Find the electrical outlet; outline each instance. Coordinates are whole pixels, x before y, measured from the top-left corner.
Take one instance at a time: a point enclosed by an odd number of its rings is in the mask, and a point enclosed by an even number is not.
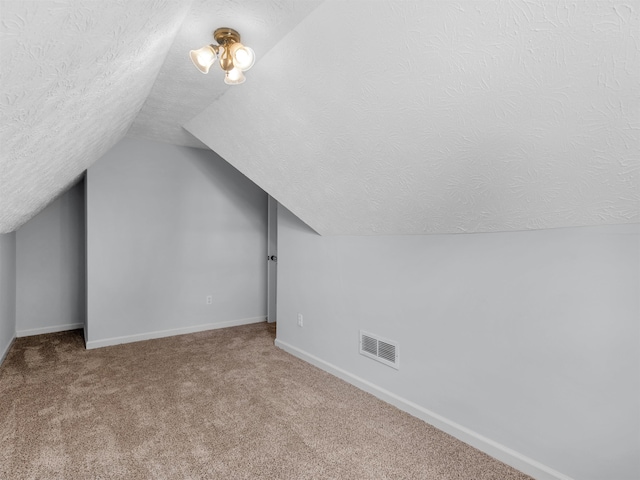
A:
[[[206,303],[207,305],[211,305],[213,301],[213,299],[212,295],[208,295],[206,298]]]
[[[297,317],[297,323],[299,327],[303,327],[303,315],[299,313]]]

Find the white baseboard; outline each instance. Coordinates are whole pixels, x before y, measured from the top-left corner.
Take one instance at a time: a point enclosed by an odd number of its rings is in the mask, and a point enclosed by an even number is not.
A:
[[[84,328],[84,323],[74,323],[72,324],[68,324],[46,327],[24,330],[17,331],[16,334],[17,337],[24,337],[66,331],[80,329]]]
[[[569,477],[515,451],[448,419],[346,371],[298,348],[276,338],[275,345],[289,353],[337,377],[420,419],[512,467],[538,480],[574,480]]]
[[[4,349],[4,351],[0,351],[0,366],[1,366],[5,359],[14,342],[16,338],[15,335],[8,343]]]
[[[86,348],[91,349],[122,344],[179,335],[230,327],[258,323],[266,321],[265,316],[234,320],[222,322],[198,325],[173,329],[150,332],[124,336],[114,337],[98,340],[86,341]]]

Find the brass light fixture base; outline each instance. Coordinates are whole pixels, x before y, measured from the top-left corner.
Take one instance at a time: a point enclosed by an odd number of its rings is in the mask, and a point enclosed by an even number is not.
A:
[[[219,45],[223,45],[235,43],[240,42],[241,37],[239,33],[235,30],[227,27],[223,27],[215,30],[213,33],[214,38]]]

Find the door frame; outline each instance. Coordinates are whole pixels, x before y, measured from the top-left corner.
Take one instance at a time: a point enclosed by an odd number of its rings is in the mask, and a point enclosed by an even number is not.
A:
[[[268,195],[267,216],[267,323],[275,323],[277,319],[277,220],[278,202],[272,197]]]

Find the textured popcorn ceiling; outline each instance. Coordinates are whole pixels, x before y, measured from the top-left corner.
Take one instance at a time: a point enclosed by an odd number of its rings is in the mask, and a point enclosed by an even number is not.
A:
[[[184,126],[321,234],[407,234],[498,231],[639,222],[640,75],[638,2],[573,1],[513,1],[506,2],[328,1],[319,6],[262,59],[245,84],[220,97]]]
[[[501,231],[639,221],[640,73],[638,1],[445,1],[169,0],[72,0],[0,1],[0,233],[14,230],[45,206],[125,134],[183,145],[210,147],[322,234],[387,234]],[[187,51],[212,41],[211,31],[220,26],[236,27],[259,58],[242,86],[225,86],[218,68],[203,76],[189,62]]]
[[[76,181],[86,168],[123,137],[142,105],[154,82],[169,47],[188,10],[190,2],[154,0],[64,1],[45,0],[31,1],[4,1],[0,2],[0,111],[0,233],[14,230],[42,209],[57,195]]]

